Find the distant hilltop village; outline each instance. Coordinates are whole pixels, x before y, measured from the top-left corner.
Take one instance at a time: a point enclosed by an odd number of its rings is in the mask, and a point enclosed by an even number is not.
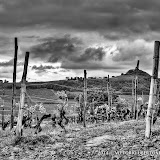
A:
[[[66,80],[83,80],[85,78],[81,77],[66,77]],[[107,79],[109,77],[89,77],[86,79]],[[114,77],[113,75],[112,77]]]
[[[10,82],[6,80],[2,81],[4,80],[0,80],[0,84],[3,83],[7,83]]]

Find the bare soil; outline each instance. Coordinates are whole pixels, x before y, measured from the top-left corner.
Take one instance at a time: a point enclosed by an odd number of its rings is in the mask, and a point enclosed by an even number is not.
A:
[[[83,129],[82,125],[70,124],[66,126],[67,132],[65,133],[60,127],[52,128],[51,125],[43,125],[43,131],[37,135],[34,135],[34,129],[24,129],[24,135],[21,139],[17,139],[10,130],[4,131],[0,131],[0,160],[39,160],[43,159],[48,160],[97,160],[130,160],[143,160],[160,159],[160,121],[156,122],[155,126],[152,127],[152,135],[151,139],[146,140],[144,136],[145,132],[145,120],[134,121],[136,120],[129,120],[131,121],[120,122],[116,122],[93,124],[87,125],[87,127]]]

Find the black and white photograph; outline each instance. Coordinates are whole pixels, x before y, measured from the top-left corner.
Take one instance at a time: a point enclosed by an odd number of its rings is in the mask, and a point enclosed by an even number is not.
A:
[[[0,160],[160,160],[160,73],[159,66],[160,56],[159,52],[160,48],[160,0],[0,0]]]

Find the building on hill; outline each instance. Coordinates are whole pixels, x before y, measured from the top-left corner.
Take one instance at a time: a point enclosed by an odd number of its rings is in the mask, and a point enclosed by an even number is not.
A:
[[[79,77],[79,80],[83,80],[83,77]]]
[[[103,79],[108,79],[108,77],[103,77]]]
[[[5,78],[4,83],[6,83],[10,82],[9,81],[8,82]],[[0,82],[1,83],[3,83],[3,82],[4,81]]]
[[[67,77],[66,76],[66,80],[69,80],[71,78]]]
[[[83,77],[70,77],[72,78],[66,77],[66,80],[83,80]]]
[[[88,79],[96,79],[96,77],[88,77]]]

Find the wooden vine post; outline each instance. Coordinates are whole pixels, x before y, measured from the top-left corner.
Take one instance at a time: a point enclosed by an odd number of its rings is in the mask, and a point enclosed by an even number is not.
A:
[[[134,100],[134,80],[132,78],[132,97]]]
[[[109,84],[109,76],[108,74],[107,83],[107,87],[108,99],[108,105],[110,111],[111,109],[110,101],[110,97]]]
[[[133,104],[131,110],[132,108],[132,116],[133,118],[135,114],[134,111],[134,106],[135,102],[134,95],[134,79],[132,79],[132,94]]]
[[[91,108],[93,115],[94,113],[94,98],[92,98],[92,103]]]
[[[79,100],[78,98],[79,107],[79,111],[80,113],[78,114],[83,115],[81,114],[82,112],[81,102],[82,96],[83,95],[79,94]],[[83,119],[80,118],[79,120],[81,121]]]
[[[159,51],[160,43],[159,41],[155,41],[154,48],[153,63],[152,78],[151,76],[150,90],[149,99],[147,112],[146,121],[146,125],[145,136],[146,138],[150,138],[151,134],[152,117],[153,110],[155,106],[156,95],[157,91],[157,83],[158,75],[159,59]]]
[[[15,47],[14,62],[13,74],[13,78],[12,93],[12,100],[11,115],[11,124],[10,129],[12,129],[14,124],[14,118],[13,111],[15,107],[15,103],[16,89],[16,76],[17,62],[18,47],[18,41],[16,37],[15,39]]]
[[[17,137],[21,137],[22,135],[22,126],[23,110],[25,102],[26,86],[26,80],[27,72],[28,64],[29,56],[29,52],[26,52],[25,59],[24,68],[21,82],[21,86],[20,101],[19,110],[17,123],[16,132]]]
[[[138,104],[137,97],[138,99],[137,95],[138,83],[138,77],[137,72],[139,69],[139,59],[137,62],[137,65],[135,69],[135,95],[134,93],[135,97],[134,112],[134,115],[135,119],[139,120],[138,119]]]
[[[4,106],[2,109],[2,130],[4,130]]]
[[[113,101],[112,103],[113,96],[112,95],[113,93],[111,83],[110,84],[111,91],[110,94],[110,106],[112,109],[112,105]]]
[[[86,76],[87,78],[87,73],[85,69],[84,71],[84,103],[83,116],[83,126],[86,127],[86,114],[87,100],[87,81]]]
[[[142,90],[142,104],[144,104],[144,94]]]
[[[78,100],[79,104],[79,108],[81,108],[81,101],[82,95],[80,93],[78,98],[80,98]]]
[[[157,102],[159,106],[160,104],[159,102],[160,102],[159,99],[160,101],[160,84],[158,80],[157,83]]]
[[[2,96],[3,94],[2,103],[2,130],[6,129],[4,127],[4,98],[5,92],[4,87],[4,83],[3,81],[3,85],[2,89],[3,91]]]

